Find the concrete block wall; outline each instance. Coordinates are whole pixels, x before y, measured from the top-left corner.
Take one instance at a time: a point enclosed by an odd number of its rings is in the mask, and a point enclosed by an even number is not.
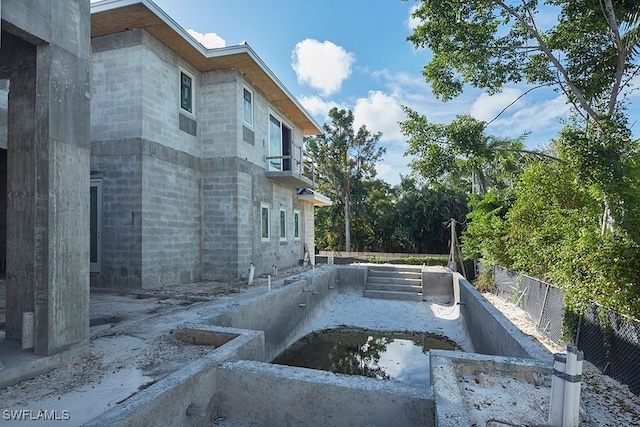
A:
[[[91,285],[97,287],[142,288],[142,186],[142,156],[140,152],[141,141],[137,139],[130,140],[93,142],[91,153],[91,169],[93,178],[102,178],[102,264],[100,274],[91,274]]]
[[[234,280],[245,277],[251,262],[255,265],[257,274],[269,273],[273,264],[283,268],[295,266],[304,255],[304,242],[313,255],[313,206],[298,201],[295,189],[266,178],[264,157],[268,149],[268,116],[271,111],[278,113],[261,92],[235,70],[228,70],[200,73],[143,29],[92,39],[94,56],[92,98],[93,176],[102,177],[104,198],[102,272],[91,276],[93,285],[152,288],[191,281],[221,279]],[[186,113],[179,108],[180,69],[194,75],[195,113],[187,118],[195,124],[195,134],[180,130],[179,116]],[[254,94],[253,144],[244,140],[243,90],[247,86]],[[271,239],[266,243],[261,240],[260,203],[271,205]],[[287,211],[287,240],[279,241],[279,207]],[[300,210],[301,239],[293,239],[293,209]],[[298,144],[302,141],[302,131],[287,121]]]
[[[92,48],[93,52],[92,61],[91,98],[91,141],[115,141],[131,138],[141,138],[142,129],[143,57],[144,47],[140,45],[142,34],[141,30],[92,39]]]
[[[145,288],[160,287],[199,281],[201,277],[201,235],[200,174],[197,159],[191,159],[185,153],[180,159],[184,161],[173,162],[166,158],[158,158],[164,152],[172,151],[161,146],[155,156],[147,155],[143,156],[142,179],[142,281]],[[147,140],[145,145],[158,145]],[[189,159],[196,168],[189,167]]]
[[[142,35],[141,40],[144,47],[141,53],[141,58],[143,63],[142,78],[142,138],[158,142],[179,152],[183,152],[200,158],[202,150],[199,134],[202,130],[202,119],[208,116],[202,110],[205,104],[200,95],[202,91],[200,73],[193,67],[147,32],[136,29],[133,33],[140,31]],[[193,77],[194,108],[193,115],[180,107],[180,74],[181,70],[185,71]],[[196,122],[196,130],[195,135],[181,130],[179,126],[179,113]]]
[[[237,96],[240,91],[238,81],[238,73],[233,70],[206,72],[202,76],[202,86],[196,99],[200,98],[200,115],[199,122],[202,139],[202,158],[209,159],[238,157],[238,146],[243,144],[248,146],[250,145],[242,141],[242,131],[238,123],[238,110]]]

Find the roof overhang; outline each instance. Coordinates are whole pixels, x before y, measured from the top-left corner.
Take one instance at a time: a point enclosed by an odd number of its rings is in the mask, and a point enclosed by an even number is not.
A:
[[[321,127],[258,56],[248,44],[244,43],[239,45],[213,49],[207,49],[194,39],[190,34],[154,3],[150,0],[104,0],[91,4],[91,38],[137,29],[144,29],[201,72],[234,69],[241,73],[287,116],[302,129],[304,135],[316,135],[322,133]]]
[[[330,206],[334,203],[331,199],[324,195],[313,190],[306,188],[301,188],[297,190],[298,195],[298,199],[312,204],[316,206]]]

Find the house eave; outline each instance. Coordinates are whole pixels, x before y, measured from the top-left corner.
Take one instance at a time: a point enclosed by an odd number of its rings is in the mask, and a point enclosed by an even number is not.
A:
[[[312,204],[315,206],[329,206],[333,205],[333,201],[328,197],[322,194],[315,191],[307,191],[301,194],[298,190],[298,199]]]

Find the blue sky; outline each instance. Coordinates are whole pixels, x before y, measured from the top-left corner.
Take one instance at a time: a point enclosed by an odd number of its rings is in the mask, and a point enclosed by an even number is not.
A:
[[[289,90],[321,124],[325,122],[328,110],[333,106],[354,110],[356,125],[365,124],[369,130],[382,132],[381,144],[388,150],[378,168],[378,177],[393,185],[400,182],[400,174],[407,175],[406,138],[400,133],[397,122],[405,118],[399,105],[406,105],[427,116],[430,121],[446,123],[461,114],[470,114],[481,120],[490,121],[507,105],[528,89],[526,85],[508,85],[500,94],[490,97],[478,89],[469,88],[457,99],[444,103],[434,97],[420,72],[431,56],[428,50],[417,50],[405,39],[411,32],[411,10],[417,3],[412,0],[325,0],[318,2],[299,0],[155,0],[156,4],[207,47],[221,47],[247,42]],[[543,147],[560,129],[562,119],[570,113],[563,97],[548,89],[538,89],[522,98],[490,125],[488,132],[495,135],[515,137],[529,131],[528,148]]]

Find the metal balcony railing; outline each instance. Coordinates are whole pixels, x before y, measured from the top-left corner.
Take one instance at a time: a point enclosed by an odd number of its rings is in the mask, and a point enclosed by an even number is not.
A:
[[[317,188],[317,164],[302,147],[292,142],[291,147],[291,154],[276,156],[266,156],[265,160],[267,163],[267,171],[266,173],[269,178],[277,179],[284,182],[299,188],[306,187]]]

